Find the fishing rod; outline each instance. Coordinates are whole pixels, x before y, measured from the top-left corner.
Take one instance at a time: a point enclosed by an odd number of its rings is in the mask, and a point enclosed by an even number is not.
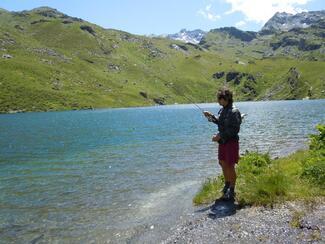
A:
[[[194,105],[195,105],[206,117],[205,112],[199,105],[194,102],[193,101],[193,100],[188,97],[187,96],[183,94],[184,97],[190,102]],[[248,114],[242,113],[241,114],[241,119],[244,119],[247,115]]]
[[[192,99],[188,97],[184,94],[180,95],[184,97],[187,99],[187,100],[197,108],[204,114],[204,110],[196,103]],[[171,83],[166,80],[160,77],[155,76],[155,78],[159,79],[164,82],[166,83],[164,84],[169,84],[166,86],[170,87],[175,88],[174,86],[170,84]]]
[[[185,98],[192,104],[197,108],[198,108],[206,117],[205,112],[198,104],[193,101],[195,100],[193,100],[184,94],[181,95]],[[156,76],[155,78],[162,80],[164,83],[165,81],[165,85],[166,84],[170,83],[166,81],[166,80]],[[244,113],[242,114],[241,115],[241,119],[244,119],[245,115],[246,116],[248,115]],[[168,86],[171,87],[175,88],[174,86],[169,84]]]
[[[190,103],[194,105],[203,113],[204,113],[204,110],[197,104],[191,99],[183,94],[183,98],[184,96]]]

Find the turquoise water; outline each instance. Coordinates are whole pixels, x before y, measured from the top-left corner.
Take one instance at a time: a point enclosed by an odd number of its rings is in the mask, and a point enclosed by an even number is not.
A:
[[[205,178],[219,173],[216,144],[210,141],[212,134],[216,132],[216,125],[207,122],[198,109],[191,105],[174,105],[157,107],[40,113],[0,115],[0,242],[52,242],[67,243],[112,242],[129,241],[133,242],[156,241],[167,236],[173,225],[193,212],[191,200]],[[241,128],[240,141],[241,152],[249,150],[269,151],[273,157],[284,155],[300,148],[306,148],[307,134],[315,132],[314,126],[318,123],[325,123],[325,100],[309,100],[305,101],[243,102],[235,104],[242,112],[248,114]],[[201,104],[202,107],[216,113],[219,107],[215,104]]]

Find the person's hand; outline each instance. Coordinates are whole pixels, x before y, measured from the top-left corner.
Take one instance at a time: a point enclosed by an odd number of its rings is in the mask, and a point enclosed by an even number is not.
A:
[[[209,117],[213,115],[212,113],[208,111],[204,111],[203,114],[206,115],[204,116],[208,118]]]
[[[215,134],[214,136],[213,134],[212,141],[217,142],[221,139],[220,135],[219,134]]]
[[[207,111],[205,111],[203,112],[204,116],[208,119],[208,121],[212,122],[213,120],[213,116],[214,116],[211,112]]]

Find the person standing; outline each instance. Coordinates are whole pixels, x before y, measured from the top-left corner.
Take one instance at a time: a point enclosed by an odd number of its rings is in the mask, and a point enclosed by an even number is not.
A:
[[[218,113],[218,117],[208,111],[204,111],[204,114],[208,121],[217,124],[219,133],[212,136],[212,141],[218,142],[218,157],[219,163],[222,169],[225,181],[224,187],[222,191],[223,195],[220,199],[227,200],[234,200],[235,196],[235,192],[236,176],[235,166],[238,162],[239,158],[239,138],[238,134],[240,130],[240,126],[242,121],[241,114],[239,110],[233,106],[233,96],[232,92],[228,89],[222,89],[217,92],[217,101],[222,107]]]

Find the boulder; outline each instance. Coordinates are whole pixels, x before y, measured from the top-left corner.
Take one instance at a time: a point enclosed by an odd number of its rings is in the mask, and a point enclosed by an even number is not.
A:
[[[25,30],[24,29],[24,28],[17,24],[17,25],[14,26],[15,28],[21,31]]]
[[[120,71],[120,67],[118,65],[114,64],[108,64],[108,69],[111,70],[116,71]]]
[[[10,59],[14,57],[13,56],[9,54],[4,54],[3,53],[2,58],[6,59]]]
[[[255,83],[256,81],[256,77],[255,79],[254,75],[248,73],[234,72],[228,72],[226,75],[226,81],[228,82],[233,81],[235,85],[239,85],[241,81],[245,76],[247,80]]]
[[[188,47],[184,46],[186,45],[174,44],[170,44],[170,48],[181,51],[186,51],[184,52],[188,51]]]
[[[165,98],[161,97],[157,97],[159,98],[153,98],[153,101],[157,104],[161,105],[165,105]]]
[[[235,79],[235,78],[239,78],[237,77],[241,75],[241,73],[239,72],[228,72],[226,75],[226,81],[229,82]]]
[[[222,72],[218,72],[213,74],[212,76],[214,79],[218,79],[222,78],[225,74],[225,73],[223,70]]]
[[[148,96],[147,92],[141,91],[138,93],[143,97],[147,99],[148,97]]]
[[[55,90],[61,90],[63,86],[63,84],[60,80],[59,78],[56,78],[52,80],[52,89]]]
[[[81,30],[86,31],[92,35],[94,36],[96,33],[94,29],[90,26],[86,25],[81,25],[80,28]]]
[[[256,81],[255,77],[251,74],[246,74],[247,76],[247,80],[249,80],[255,82],[256,82]]]
[[[39,23],[43,23],[50,22],[52,21],[45,19],[39,19],[41,20],[37,20],[30,23],[32,25]]]
[[[69,20],[65,20],[61,22],[64,24],[69,24],[73,23],[73,21]]]

